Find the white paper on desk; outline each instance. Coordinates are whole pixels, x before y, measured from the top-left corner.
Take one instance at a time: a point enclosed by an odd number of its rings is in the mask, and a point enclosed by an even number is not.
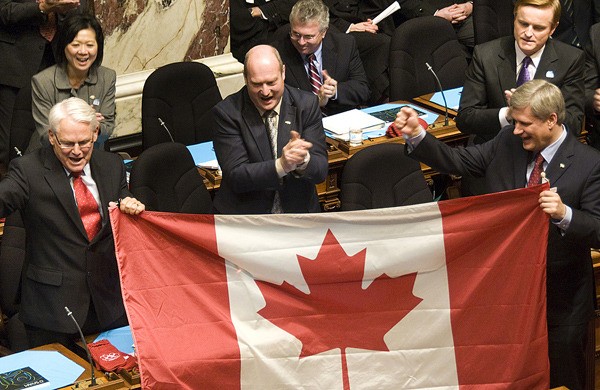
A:
[[[348,134],[350,127],[362,129],[363,132],[383,128],[386,122],[360,110],[354,109],[344,112],[329,116],[323,118],[323,126],[326,130],[339,135]]]
[[[389,16],[400,9],[401,7],[397,1],[396,1],[389,6],[376,17],[372,20],[372,24],[376,25],[382,20]]]

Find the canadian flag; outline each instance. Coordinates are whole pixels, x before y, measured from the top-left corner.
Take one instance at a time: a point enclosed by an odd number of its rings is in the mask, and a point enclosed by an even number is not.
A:
[[[540,389],[549,388],[547,348],[545,279],[548,220],[537,204],[540,186],[490,195],[398,208],[305,215],[216,216],[146,212],[134,217],[112,210],[111,215],[124,299],[134,339],[144,389]]]

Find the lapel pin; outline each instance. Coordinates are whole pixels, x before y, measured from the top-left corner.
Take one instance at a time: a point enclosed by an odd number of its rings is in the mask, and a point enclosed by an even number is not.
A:
[[[291,122],[289,121],[285,121],[285,124],[290,125],[291,125]]]
[[[564,169],[565,168],[565,164],[563,163],[561,163],[559,164],[560,168]]]
[[[554,72],[551,70],[550,70],[546,72],[546,78],[554,78]]]

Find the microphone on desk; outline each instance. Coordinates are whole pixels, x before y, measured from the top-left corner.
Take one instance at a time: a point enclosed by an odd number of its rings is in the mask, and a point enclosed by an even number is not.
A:
[[[171,133],[163,120],[159,117],[158,116],[159,125],[163,127],[169,136],[171,142],[175,142],[173,138]]]
[[[72,312],[65,305],[65,309],[66,311],[68,316],[72,319],[76,326],[78,330],[85,350],[87,354],[89,365],[90,363],[91,370],[91,374],[90,383],[91,387],[96,385],[96,380],[94,370],[94,364],[84,336],[82,331],[77,321],[72,314]]]
[[[440,81],[437,75],[431,66],[426,62],[425,63],[428,69],[433,75],[436,81],[438,87],[441,93],[444,103],[445,115],[444,126],[448,126],[449,122],[449,112],[445,94]]]

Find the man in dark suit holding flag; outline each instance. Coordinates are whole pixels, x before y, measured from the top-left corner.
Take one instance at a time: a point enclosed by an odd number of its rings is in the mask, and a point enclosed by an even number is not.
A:
[[[69,307],[86,335],[127,324],[120,288],[113,237],[109,217],[109,202],[121,199],[120,210],[130,214],[140,214],[145,206],[131,196],[127,188],[124,164],[119,156],[102,151],[94,151],[93,144],[98,135],[98,123],[94,109],[80,98],[70,98],[55,105],[49,113],[49,146],[12,160],[6,178],[0,182],[0,217],[21,210],[26,232],[26,259],[22,275],[20,317],[26,328],[30,347],[59,342],[70,348],[74,347],[74,338],[78,338],[78,330],[65,311],[65,306]]]
[[[407,141],[407,153],[441,172],[480,177],[484,176],[491,193],[539,184],[543,172],[553,188],[540,192],[540,207],[550,217],[547,256],[547,313],[551,388],[565,386],[570,389],[585,389],[585,354],[588,324],[594,313],[594,283],[590,248],[600,247],[600,152],[579,142],[564,126],[565,106],[560,89],[544,80],[533,80],[516,89],[511,98],[510,113],[515,125],[504,127],[495,138],[485,143],[468,147],[452,148],[438,141],[420,127],[415,110],[405,108],[398,114],[395,124]],[[530,240],[538,237],[524,237],[524,246]]]

